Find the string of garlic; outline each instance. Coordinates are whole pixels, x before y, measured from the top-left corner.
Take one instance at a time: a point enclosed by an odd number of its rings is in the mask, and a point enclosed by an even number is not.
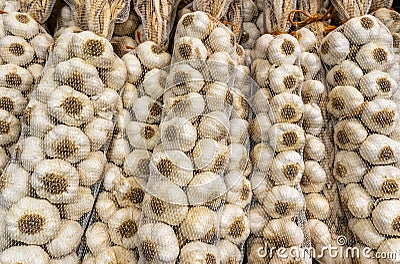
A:
[[[394,135],[398,122],[398,106],[392,99],[397,89],[397,83],[388,70],[395,65],[393,50],[393,39],[388,29],[373,16],[367,15],[351,19],[324,39],[320,49],[321,59],[328,71],[327,76],[332,76],[329,86],[330,90],[328,98],[327,109],[334,118],[334,142],[337,149],[335,156],[333,171],[334,176],[340,184],[342,202],[349,216],[349,227],[357,239],[360,247],[370,247],[375,252],[390,252],[398,250],[398,240],[395,229],[396,224],[397,180],[399,173],[397,153],[399,145]],[[351,65],[353,69],[343,71],[347,66]],[[388,260],[380,260],[381,263],[389,263]],[[394,213],[386,214],[383,209]]]

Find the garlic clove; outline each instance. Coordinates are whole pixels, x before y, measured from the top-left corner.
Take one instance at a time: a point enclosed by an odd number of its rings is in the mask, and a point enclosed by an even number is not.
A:
[[[62,220],[60,225],[60,229],[54,239],[53,239],[48,243],[46,245],[47,252],[53,257],[58,258],[69,254],[76,250],[78,246],[81,241],[81,238],[83,234],[83,230],[81,226],[78,222],[70,220]]]
[[[274,247],[278,248],[283,247],[287,248],[293,246],[298,246],[302,244],[304,239],[304,235],[300,227],[293,222],[287,219],[283,218],[284,219],[274,219],[269,222],[265,227],[263,231],[263,236],[268,244]]]
[[[348,151],[339,151],[335,156],[334,166],[333,171],[333,177],[341,183],[346,184],[351,183],[355,183],[361,181],[364,176],[367,172],[368,168],[366,164],[356,152]]]
[[[341,121],[340,121],[335,125],[334,130],[334,141],[337,146],[341,149],[346,150],[355,150],[359,148],[361,144],[365,141],[368,136],[368,132],[364,127],[358,120],[354,119],[346,119]]]
[[[400,143],[394,140],[393,140],[386,136],[378,134],[370,134],[366,139],[360,146],[360,153],[361,157],[370,163],[374,165],[385,165],[394,163],[399,161],[400,149]]]
[[[329,96],[329,100],[327,104],[327,109],[335,118],[350,117],[356,115],[360,111],[362,106],[364,102],[364,98],[360,91],[355,88],[351,86],[337,86],[330,92]]]
[[[101,252],[105,250],[111,246],[111,242],[108,230],[108,228],[107,224],[100,222],[96,222],[91,225],[88,228],[85,233],[86,243],[92,254],[95,256],[99,255]]]
[[[354,218],[349,220],[349,226],[352,231],[358,239],[359,240],[366,245],[372,248],[373,249],[377,249],[380,245],[385,239],[385,237],[378,232],[371,221],[372,220],[366,219],[356,219]]]
[[[365,189],[357,184],[351,183],[346,186],[341,193],[342,201],[343,203],[351,213],[354,216],[358,218],[366,218],[371,215],[374,201],[371,196],[367,193]]]
[[[327,176],[325,171],[322,167],[317,161],[309,160],[310,161],[305,161],[304,166],[304,172],[300,182],[300,185],[303,193],[317,193],[321,191],[325,188],[325,184],[327,183]]]
[[[306,208],[306,213],[308,216],[308,218],[312,218],[317,219],[322,221],[327,219],[330,215],[330,212],[331,208],[330,208],[328,200],[322,195],[318,193],[310,193],[305,196]]]

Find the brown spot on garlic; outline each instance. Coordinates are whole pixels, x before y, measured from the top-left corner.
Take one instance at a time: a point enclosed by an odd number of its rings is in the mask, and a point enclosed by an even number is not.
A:
[[[286,146],[289,147],[293,146],[297,143],[298,137],[296,133],[297,132],[291,131],[284,133],[282,137],[283,137],[282,143]]]
[[[390,111],[386,109],[379,111],[373,115],[373,119],[375,122],[376,123],[383,128],[385,127],[389,127],[393,125],[395,121],[395,111]]]
[[[194,16],[193,14],[189,14],[183,18],[182,21],[182,25],[186,27],[192,24],[194,20]]]
[[[344,98],[340,97],[341,96],[337,96],[332,98],[332,107],[333,105],[334,109],[339,110],[343,110],[345,107],[345,102]]]
[[[145,175],[149,175],[150,171],[149,170],[149,165],[150,161],[149,158],[144,158],[146,159],[142,159],[138,161],[138,166],[137,166],[139,170],[140,173]]]
[[[335,167],[335,171],[338,176],[343,178],[346,177],[347,173],[347,169],[346,166],[343,165],[339,163],[337,163]]]
[[[373,57],[373,59],[377,62],[381,63],[382,62],[386,62],[388,57],[388,55],[386,51],[384,50],[386,49],[380,48],[375,48],[372,53]]]
[[[152,45],[151,47],[151,51],[155,54],[159,54],[163,53],[163,50],[159,47],[156,45]]]
[[[151,210],[153,211],[155,215],[160,216],[165,212],[166,208],[166,207],[165,203],[161,200],[155,197],[152,197],[150,203]]]
[[[295,88],[296,84],[296,78],[294,76],[290,75],[288,76],[286,76],[283,81],[284,85],[285,85],[286,89],[290,90]]]
[[[33,235],[42,231],[44,227],[45,223],[45,218],[40,215],[36,214],[26,214],[24,215],[18,219],[18,228],[21,232],[26,234]]]
[[[178,51],[181,56],[182,57],[188,59],[186,58],[190,58],[191,54],[191,46],[188,44],[184,43],[182,44],[178,47]]]
[[[132,237],[137,233],[138,229],[136,222],[131,219],[128,219],[120,224],[117,231],[120,233],[121,237],[126,238],[130,238]]]
[[[1,120],[0,121],[0,134],[8,134],[10,130],[10,124],[8,122]]]
[[[150,108],[149,110],[149,114],[152,116],[157,116],[161,115],[162,111],[162,107],[158,104],[157,103],[153,103]]]
[[[281,118],[285,120],[289,120],[293,119],[297,112],[296,109],[296,107],[290,104],[288,104],[284,106],[281,111]]]
[[[62,158],[60,159],[65,159],[72,156],[73,155],[79,150],[79,148],[74,141],[73,141],[68,138],[63,138],[55,141],[52,146],[55,153],[57,157]]]
[[[398,48],[400,48],[400,34],[394,34],[392,35],[393,39],[393,47],[397,49]]]
[[[247,43],[245,42],[249,41],[250,37],[250,34],[247,32],[243,32],[241,37],[241,41],[239,42],[243,43]]]
[[[157,164],[156,166],[159,172],[164,176],[168,178],[175,175],[171,174],[175,171],[175,165],[171,160],[167,159],[161,159]]]
[[[14,108],[14,103],[12,99],[8,97],[0,97],[0,109],[7,110],[5,111],[11,112]]]
[[[390,80],[389,80],[386,78],[378,78],[376,81],[376,82],[379,87],[379,88],[382,92],[386,93],[390,92],[390,91],[392,87]]]
[[[25,53],[25,49],[23,45],[19,43],[12,43],[9,47],[9,52],[14,55],[17,56],[21,56]]]
[[[124,197],[124,199],[128,199],[130,201],[134,204],[140,204],[142,203],[144,199],[145,193],[141,188],[133,188],[129,190]]]
[[[150,241],[143,241],[141,244],[141,250],[145,259],[148,261],[154,261],[155,258],[157,253],[156,247],[154,243]]]
[[[23,117],[24,115],[24,119],[27,125],[30,126],[32,117],[33,108],[31,107],[27,107],[24,112]]]
[[[360,19],[360,23],[363,28],[368,29],[372,29],[374,26],[374,22],[371,18],[367,17],[363,17]]]
[[[235,238],[239,238],[244,232],[246,228],[242,218],[238,218],[233,221],[233,222],[228,228],[228,232],[231,237]]]
[[[83,103],[81,99],[76,97],[71,96],[66,98],[65,99],[60,105],[68,115],[75,116],[80,115],[83,109]]]
[[[29,17],[27,15],[23,14],[17,14],[15,17],[17,21],[19,21],[21,23],[28,24],[30,21]]]
[[[7,85],[12,86],[18,86],[22,84],[22,79],[18,74],[14,73],[8,73],[7,75],[6,73],[5,80]]]
[[[249,186],[247,185],[245,185],[245,187],[244,185],[242,189],[241,187],[240,194],[240,199],[242,200],[246,200],[248,199],[250,194],[251,194],[251,190]]]
[[[397,216],[394,220],[393,218],[392,225],[393,230],[397,231],[395,232],[400,232],[400,216]]]
[[[345,145],[351,142],[345,130],[341,130],[337,132],[337,137],[338,141],[341,145]]]
[[[394,153],[391,147],[390,146],[386,146],[382,148],[379,154],[379,160],[382,161],[386,161],[390,160],[394,158]]]
[[[215,255],[210,253],[206,253],[206,257],[205,258],[206,264],[216,264],[217,262],[216,257]]]
[[[61,84],[69,86],[78,91],[83,91],[84,89],[85,83],[84,78],[81,72],[74,71],[76,72],[72,72],[64,79],[63,80]]]
[[[104,45],[103,41],[102,41],[98,39],[89,39],[84,43],[83,48],[83,52],[88,55],[92,56],[96,56],[96,57],[100,56],[104,53],[105,49],[105,45]]]
[[[227,162],[227,157],[223,155],[218,155],[215,159],[213,166],[210,171],[218,174],[221,170],[223,170]]]
[[[281,50],[283,54],[288,55],[286,56],[293,54],[295,51],[295,47],[296,47],[294,43],[291,41],[285,39],[282,44],[281,46]]]
[[[206,243],[211,243],[211,244],[218,238],[217,231],[215,227],[212,227],[204,236],[201,240],[202,241]]]
[[[292,180],[296,177],[299,172],[300,168],[299,164],[289,164],[283,168],[283,173],[287,179]]]
[[[335,72],[333,77],[336,84],[337,85],[344,85],[346,84],[347,76],[345,72],[339,70]]]
[[[44,178],[42,180],[44,189],[48,192],[52,194],[60,194],[67,191],[68,184],[68,180],[64,177],[61,175],[54,173],[49,173],[51,174],[46,174]]]
[[[141,136],[146,139],[151,139],[154,135],[157,132],[150,126],[146,125],[141,131]]]
[[[292,207],[290,203],[286,202],[283,202],[279,201],[275,203],[275,211],[282,216],[286,216],[292,209]]]
[[[384,181],[381,187],[382,192],[386,194],[395,194],[397,191],[398,193],[399,187],[397,183],[396,180],[392,179],[388,179]]]

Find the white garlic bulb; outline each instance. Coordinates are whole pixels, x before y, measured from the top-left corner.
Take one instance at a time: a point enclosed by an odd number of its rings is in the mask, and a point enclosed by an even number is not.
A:
[[[375,207],[372,213],[372,220],[376,228],[381,234],[393,236],[400,236],[399,221],[400,209],[399,204],[400,206],[400,200],[383,200]]]
[[[274,40],[272,40],[268,47],[267,52],[268,58],[271,63],[279,65],[286,64],[294,64],[301,51],[300,46],[296,38],[288,34],[278,35]]]
[[[18,118],[6,110],[0,109],[0,145],[3,146],[12,144],[16,142],[17,141],[21,131],[21,124]]]
[[[45,158],[43,147],[43,142],[40,138],[34,137],[27,137],[18,142],[17,152],[18,156],[18,157],[21,162],[21,164],[24,168],[25,169],[29,171],[33,171],[36,165]]]
[[[53,239],[48,243],[46,245],[47,252],[53,257],[57,257],[56,258],[68,255],[69,254],[76,250],[78,246],[81,241],[81,238],[83,234],[83,230],[79,223],[75,221],[69,220],[62,220],[60,225],[60,229],[54,239]]]
[[[317,250],[320,250],[320,247],[329,246],[331,245],[331,240],[332,238],[328,227],[325,223],[320,220],[316,219],[308,219],[307,223],[305,224],[305,228],[306,230],[310,230],[310,238],[312,242],[315,246]]]
[[[355,88],[351,86],[336,86],[329,94],[329,100],[327,104],[327,109],[335,118],[350,117],[356,115],[360,111],[362,106],[364,102],[364,98],[360,91]]]
[[[122,59],[125,64],[127,71],[127,81],[130,83],[135,83],[141,79],[143,72],[141,63],[137,56],[131,53],[126,53],[122,58]]]
[[[317,193],[323,190],[324,187],[327,182],[327,176],[325,171],[320,164],[316,161],[312,160],[309,160],[304,163],[304,171],[300,184],[303,193]]]
[[[227,202],[232,204],[237,205],[243,208],[250,204],[252,197],[251,186],[250,181],[245,178],[241,173],[237,172],[230,172],[224,176],[226,187],[227,188],[226,199]]]
[[[303,121],[303,127],[305,131],[305,133],[313,135],[318,136],[321,134],[324,124],[324,119],[323,114],[321,109],[318,105],[314,104],[305,104],[304,106]]]
[[[305,143],[305,134],[303,129],[299,126],[295,124],[281,123],[274,124],[269,130],[268,134],[271,146],[274,151],[280,152],[290,150],[299,150],[303,148]]]
[[[122,208],[116,211],[108,220],[108,228],[110,236],[112,242],[127,249],[134,249],[137,245],[137,233],[141,214],[140,210],[133,207],[125,207],[127,208]]]
[[[197,70],[193,68],[189,65],[185,63],[179,63],[179,64],[172,66],[168,75],[166,79],[165,90],[168,91],[170,90],[174,95],[183,95],[187,94],[191,92],[199,92],[201,88],[202,88],[204,84],[203,75]]]
[[[9,236],[15,240],[30,244],[42,245],[54,238],[59,230],[61,222],[58,209],[45,200],[28,197],[24,197],[16,203],[12,205],[7,214],[6,219],[6,229]]]
[[[96,264],[120,263],[133,264],[137,264],[138,260],[136,254],[132,251],[120,246],[112,246],[103,251],[100,252],[96,257]]]
[[[99,181],[102,178],[104,169],[107,162],[106,158],[103,152],[99,151],[95,151],[97,152],[93,152],[89,153],[88,157],[82,161],[78,164],[77,163],[77,168],[79,176],[79,181],[81,185],[88,186],[92,185]]]
[[[201,39],[206,38],[214,27],[214,23],[211,19],[207,13],[201,12],[193,12],[184,15],[179,20],[176,31],[178,36],[188,36],[195,37]]]
[[[362,94],[366,97],[372,98],[376,96],[383,98],[390,98],[397,92],[398,86],[393,78],[388,73],[377,70],[373,70],[361,77],[359,84],[360,90]]]
[[[368,136],[368,132],[360,122],[356,119],[347,119],[340,121],[335,125],[334,130],[334,140],[335,144],[341,149],[346,150],[355,150],[359,148],[361,144],[365,141]]]
[[[359,82],[359,81],[363,76],[363,72],[361,68],[355,62],[348,60],[344,60],[339,64],[335,66],[328,72],[326,77],[327,79],[328,84],[329,84],[334,87],[337,86],[351,86],[356,87]]]
[[[145,216],[149,218],[157,221],[161,221],[173,226],[178,225],[184,220],[187,214],[188,210],[188,198],[185,192],[181,188],[174,184],[165,180],[156,182],[149,186],[148,193],[145,197],[143,203],[143,207],[142,209]]]
[[[327,95],[327,91],[325,86],[321,81],[315,80],[306,80],[303,84],[301,88],[301,95],[304,104],[308,104],[315,103],[320,106],[320,102],[324,100]]]
[[[375,41],[380,39],[380,25],[377,19],[370,15],[365,15],[365,16],[353,18],[346,22],[343,26],[343,31],[346,37],[356,44],[360,45],[365,44],[369,42]]]
[[[99,255],[100,253],[101,252],[105,250],[111,246],[111,242],[108,230],[108,226],[104,223],[100,222],[96,222],[89,226],[85,233],[86,243],[92,254],[95,256]]]
[[[166,66],[169,65],[171,59],[171,55],[167,52],[162,49],[155,43],[151,41],[146,41],[144,42],[139,44],[136,48],[136,53],[139,59],[144,66],[150,70],[157,68],[157,69],[161,69]]]
[[[283,247],[287,248],[293,246],[298,246],[302,244],[304,239],[304,234],[300,227],[293,222],[287,219],[273,219],[267,224],[263,231],[263,236],[270,246],[280,248],[278,247]]]
[[[381,198],[399,198],[400,196],[399,183],[400,185],[400,169],[393,166],[375,166],[364,176],[363,181],[363,185],[371,196]]]
[[[304,79],[303,73],[300,67],[294,65],[282,64],[284,65],[274,68],[273,66],[269,73],[268,77],[269,81],[269,88],[277,94],[284,92],[292,92],[296,89],[299,88]]]
[[[223,203],[224,197],[227,190],[226,185],[223,178],[219,175],[212,172],[203,172],[195,175],[192,180],[189,184],[187,190],[187,195],[190,205],[199,205],[204,204],[212,208],[217,207]]]
[[[181,235],[189,240],[200,240],[209,243],[214,241],[217,236],[218,224],[218,218],[217,213],[210,209],[204,206],[197,206],[190,208],[185,218],[179,227],[179,231]]]
[[[95,199],[89,188],[79,186],[78,193],[77,193],[76,197],[73,202],[64,205],[63,208],[63,212],[66,219],[74,220],[78,220],[84,215],[92,210],[94,203]]]
[[[299,57],[300,66],[304,76],[305,81],[306,80],[311,80],[316,77],[316,75],[321,71],[322,67],[321,61],[317,54],[307,52],[303,52]]]
[[[373,203],[374,202],[370,195],[360,185],[352,183],[346,186],[341,193],[343,203],[345,204],[352,215],[358,218],[366,218],[372,213]]]
[[[144,261],[149,262],[167,262],[174,262],[177,258],[179,254],[179,247],[178,240],[175,234],[173,229],[169,226],[165,224],[161,223],[149,223],[140,226],[138,232],[138,243],[139,255]]]
[[[267,214],[274,218],[287,217],[296,216],[300,211],[304,209],[305,202],[303,194],[293,187],[288,186],[284,185],[279,185],[274,187],[270,190],[265,193],[264,196],[259,198]]]
[[[1,263],[8,264],[21,263],[44,264],[50,264],[50,260],[49,256],[41,247],[37,246],[30,245],[28,246],[14,246],[7,249],[3,251],[0,255],[0,259]]]
[[[349,226],[352,231],[361,242],[370,247],[377,250],[380,245],[385,239],[385,237],[378,232],[371,221],[372,220],[366,219],[356,219],[354,218],[349,220]]]
[[[260,170],[264,172],[268,171],[272,162],[272,160],[274,156],[274,151],[268,144],[262,143],[258,143],[260,144],[255,145],[250,154],[251,156],[251,160],[254,166],[255,166]]]
[[[242,259],[242,255],[241,252],[237,246],[228,240],[224,239],[217,241],[216,246],[217,248],[219,253],[220,261],[221,264],[229,264],[240,263]]]
[[[367,172],[368,168],[366,164],[356,152],[348,151],[339,151],[335,156],[333,172],[335,179],[344,184],[355,183],[361,181],[363,177]]]
[[[305,196],[306,208],[306,212],[309,217],[310,218],[314,218],[322,221],[327,219],[330,215],[330,211],[331,209],[328,200],[322,195],[318,193],[311,193],[306,195]]]
[[[383,99],[378,98],[371,101],[367,102],[363,110],[361,115],[361,119],[366,126],[373,131],[379,133],[387,135],[391,133],[395,128],[399,120],[399,116],[398,109],[396,103],[391,100]]]
[[[302,158],[298,152],[294,151],[284,151],[277,154],[273,160],[270,169],[270,176],[273,181],[278,185],[282,185],[295,186],[299,183],[302,177],[304,170],[304,163]]]
[[[194,241],[196,242],[191,242],[182,247],[179,258],[179,263],[183,263],[187,264],[192,263],[203,263],[201,262],[210,263],[220,263],[219,253],[217,247],[213,245],[208,244],[198,241]]]
[[[31,184],[35,191],[39,197],[48,199],[51,203],[68,203],[73,201],[76,197],[78,192],[79,176],[77,169],[67,162],[60,159],[46,159],[39,162],[32,173],[31,180]]]
[[[246,240],[250,233],[250,224],[248,218],[242,208],[235,205],[229,204],[225,204],[222,209],[220,216],[220,237],[226,239],[235,244],[240,244]]]
[[[393,140],[386,136],[378,134],[370,134],[360,146],[360,154],[362,158],[374,165],[382,165],[394,163],[399,161],[400,157],[400,143],[394,140]]]
[[[304,156],[305,158],[314,160],[319,162],[323,160],[325,158],[326,154],[326,149],[325,145],[320,138],[317,137],[309,134],[306,134],[305,140],[304,151]]]
[[[194,163],[194,168],[203,171],[209,171],[218,174],[222,173],[227,165],[229,160],[229,148],[225,145],[219,142],[209,138],[202,138],[198,140],[193,150],[192,156]]]
[[[159,126],[150,124],[143,122],[138,122],[134,121],[127,124],[125,132],[128,138],[130,144],[133,148],[138,149],[152,150],[159,141],[160,139],[160,130]],[[129,150],[124,150],[127,151]]]
[[[99,193],[95,205],[95,209],[101,221],[106,222],[107,222],[110,217],[117,211],[117,205],[112,194],[106,191],[102,191],[104,192]]]
[[[394,63],[394,59],[393,54],[388,47],[378,42],[378,43],[371,42],[371,43],[366,44],[360,48],[356,55],[356,60],[362,69],[367,70],[380,70],[385,71],[389,69]]]
[[[145,150],[136,149],[123,158],[123,163],[124,162],[123,166],[123,170],[128,176],[132,176],[146,179],[149,176],[150,172],[149,166],[151,157],[151,153],[149,151]]]
[[[335,31],[325,37],[321,45],[319,53],[323,62],[328,65],[334,65],[338,64],[345,59],[350,52],[350,42],[341,32]]]
[[[298,121],[301,119],[304,108],[303,103],[300,96],[285,92],[275,96],[271,99],[269,104],[270,110],[269,115],[273,123],[293,123]]]

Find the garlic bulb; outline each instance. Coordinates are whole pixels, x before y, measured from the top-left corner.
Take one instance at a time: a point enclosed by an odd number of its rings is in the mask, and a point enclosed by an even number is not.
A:
[[[221,264],[227,264],[240,263],[242,259],[241,253],[237,246],[228,240],[224,239],[220,240],[215,244],[219,253],[220,261]]]
[[[300,46],[296,38],[288,34],[283,34],[278,36],[273,40],[272,40],[268,47],[267,51],[267,55],[269,60],[272,64],[282,65],[283,64],[287,64],[289,65],[294,63],[300,53]]]
[[[24,197],[16,203],[12,205],[8,212],[6,219],[6,229],[8,234],[12,239],[29,244],[41,245],[47,243],[55,237],[60,228],[61,223],[60,216],[58,209],[45,200],[28,197]]]
[[[304,235],[300,227],[293,222],[287,219],[272,219],[266,226],[263,231],[263,236],[270,246],[277,247],[283,247],[287,248],[293,246],[298,246],[302,244],[304,239]]]
[[[74,201],[70,203],[63,206],[63,212],[66,219],[74,220],[78,220],[85,214],[91,211],[93,207],[95,199],[89,188],[81,187],[81,185],[78,189],[78,192]]]
[[[219,254],[218,250],[216,246],[207,244],[199,241],[194,241],[196,242],[191,242],[182,247],[179,259],[181,264],[182,263],[196,263],[200,262],[211,263],[220,263]]]
[[[303,193],[316,193],[322,191],[325,186],[327,182],[327,176],[325,171],[320,164],[316,161],[312,160],[309,160],[304,163],[304,172],[300,182],[300,185]]]
[[[133,251],[124,248],[120,246],[112,246],[103,251],[100,252],[96,257],[96,263],[99,264],[116,263],[137,264],[137,257]]]
[[[95,209],[101,221],[106,222],[107,222],[110,217],[117,211],[117,204],[114,200],[114,198],[111,193],[104,191],[98,194],[95,206]]]
[[[299,88],[304,79],[302,71],[300,67],[294,65],[284,64],[281,66],[277,67],[270,70],[268,78],[269,80],[269,86],[271,90],[277,94],[284,92],[292,92],[296,89]]]
[[[111,242],[110,237],[108,232],[108,228],[106,224],[101,222],[96,222],[89,226],[85,233],[86,241],[86,243],[88,247],[94,256],[96,256],[111,246]]]
[[[303,111],[303,103],[301,97],[294,94],[286,93],[287,92],[276,95],[270,101],[270,113],[269,115],[273,123],[293,123],[298,121],[301,119]]]
[[[68,255],[69,254],[76,250],[81,240],[83,234],[83,230],[79,223],[75,221],[69,220],[62,220],[60,226],[57,236],[48,243],[46,245],[47,252],[53,257],[57,257],[56,258]]]
[[[48,254],[39,246],[30,245],[28,246],[14,246],[9,248],[5,250],[1,253],[0,258],[1,263],[7,264],[22,263],[27,262],[25,263],[40,264],[50,264],[50,259]]]
[[[139,227],[138,234],[138,246],[140,258],[147,262],[174,262],[177,258],[179,254],[179,247],[178,240],[174,233],[173,229],[169,226],[165,224],[161,223],[149,223],[143,225]]]
[[[275,158],[273,159],[270,170],[270,176],[273,181],[278,185],[282,185],[295,186],[299,183],[303,174],[304,168],[304,163],[302,158],[298,152],[292,151],[285,151],[277,154]]]
[[[330,208],[328,200],[322,195],[318,193],[311,193],[306,195],[305,194],[306,212],[310,219],[311,218],[321,220],[325,220],[329,217],[330,213]]]
[[[4,170],[1,175],[0,196],[0,204],[4,207],[8,208],[13,204],[17,202],[28,194],[29,190],[29,180],[30,176],[28,172],[19,165],[15,163],[10,163]]]
[[[383,198],[399,198],[400,169],[393,166],[375,166],[364,176],[363,180],[363,184],[370,195],[374,197]]]
[[[349,220],[349,226],[354,234],[355,234],[360,241],[366,245],[374,249],[378,249],[380,245],[385,239],[385,237],[378,232],[371,221],[368,219],[354,219],[354,218]]]
[[[372,213],[373,201],[370,195],[360,186],[356,184],[352,183],[347,185],[342,191],[341,196],[342,194],[342,199],[344,203],[353,216],[360,218],[366,218]]]
[[[391,100],[383,99],[374,99],[374,100],[367,102],[361,116],[361,119],[366,126],[373,131],[379,133],[386,135],[390,134],[394,130],[396,125],[399,121],[399,115],[396,103]]]
[[[299,150],[303,148],[305,143],[305,137],[304,130],[299,126],[295,124],[281,123],[277,123],[270,128],[268,132],[271,148],[278,152],[290,150]]]
[[[226,199],[227,202],[232,204],[237,205],[243,208],[250,204],[252,197],[251,186],[250,181],[245,178],[241,173],[237,172],[230,172],[224,176],[226,186],[227,190]]]
[[[367,131],[361,123],[355,119],[347,119],[338,122],[335,126],[334,131],[334,141],[336,145],[340,148],[344,150],[355,150],[359,148],[361,144],[365,141],[368,135]]]
[[[400,246],[400,239],[396,238],[391,238],[393,239],[388,239],[382,242],[382,243],[378,249],[377,252],[381,254],[382,255],[389,252],[397,252],[397,251]],[[386,259],[380,259],[379,262],[383,264],[395,263],[399,263],[400,261],[400,257],[397,255],[399,254],[394,254],[394,256],[390,258]]]
[[[18,149],[17,153],[21,162],[21,164],[24,168],[25,169],[29,171],[33,171],[36,165],[44,159],[43,141],[39,138],[35,137],[27,137],[18,143]]]
[[[400,200],[384,200],[379,203],[374,209],[372,213],[372,220],[376,228],[381,234],[393,236],[400,236],[399,223],[399,216],[400,212],[399,208]]]
[[[248,236],[250,232],[250,225],[249,221],[242,208],[235,205],[227,204],[223,208],[220,216],[220,226],[221,238],[226,239],[235,244],[239,244],[245,241]]]
[[[350,42],[342,33],[338,31],[334,31],[326,37],[324,39],[322,43],[320,48],[320,52],[321,58],[324,63],[328,65],[334,65],[338,64],[345,59],[350,52]]]
[[[306,134],[305,140],[304,151],[304,156],[305,158],[314,160],[319,162],[325,158],[326,154],[326,149],[325,145],[320,138],[317,137],[309,134]]]
[[[189,240],[200,240],[209,243],[214,241],[217,236],[218,224],[218,218],[217,213],[206,207],[202,206],[197,206],[190,208],[185,218],[179,227],[179,231],[182,236]]]
[[[330,85],[334,87],[337,86],[351,86],[356,87],[359,82],[359,81],[363,76],[363,72],[361,68],[355,62],[348,60],[344,60],[339,64],[333,67],[327,74],[327,80]]]
[[[390,52],[388,48],[380,43],[375,43],[371,42],[371,43],[366,44],[360,48],[356,55],[356,60],[362,69],[367,70],[381,70],[386,71],[394,64],[394,60],[392,52]]]
[[[372,98],[376,96],[380,98],[391,98],[396,92],[398,88],[394,79],[388,73],[377,70],[373,70],[361,77],[359,84],[360,90],[362,94],[366,97]]]
[[[370,134],[360,146],[360,155],[367,161],[374,165],[384,165],[394,163],[399,161],[400,149],[400,143],[394,140],[393,140],[386,136],[378,134]]]
[[[139,59],[143,65],[144,66],[150,70],[155,69],[155,68],[160,69],[168,65],[169,65],[171,59],[171,55],[165,51],[160,48],[157,44],[151,41],[146,41],[144,42],[139,44],[136,49],[136,53]]]
[[[136,247],[137,239],[137,234],[140,218],[140,210],[133,207],[125,207],[127,208],[122,208],[116,211],[108,220],[108,226],[110,237],[112,242],[118,245],[122,246],[127,249],[132,249]]]
[[[367,172],[368,168],[366,164],[356,152],[348,151],[339,151],[335,156],[334,166],[333,173],[334,177],[340,182],[346,184],[351,183],[355,183],[361,181],[363,177]]]
[[[266,192],[264,196],[259,198],[259,199],[265,210],[268,215],[274,218],[289,217],[297,215],[300,211],[304,209],[305,202],[304,197],[298,190],[292,187],[284,185],[279,185],[274,187],[270,190]]]
[[[355,88],[351,86],[337,86],[330,92],[329,96],[329,100],[327,106],[327,110],[336,118],[347,117],[351,117],[355,115],[360,111],[362,106],[364,102],[364,98],[360,91]]]

